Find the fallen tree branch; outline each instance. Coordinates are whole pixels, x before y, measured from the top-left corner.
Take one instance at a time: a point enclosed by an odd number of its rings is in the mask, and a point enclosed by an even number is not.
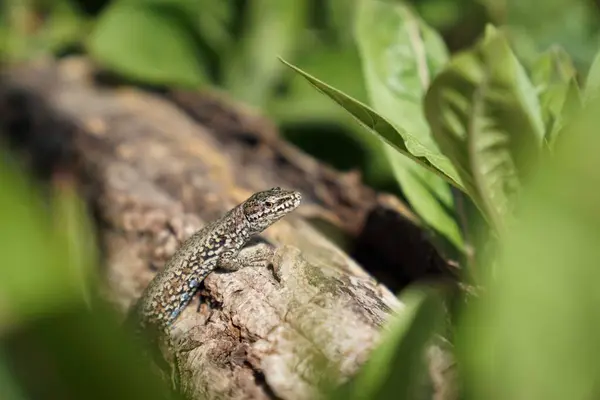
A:
[[[183,391],[192,398],[313,399],[319,392],[326,369],[342,381],[353,375],[367,358],[379,336],[380,328],[393,310],[401,312],[402,306],[395,296],[308,221],[325,221],[356,244],[382,215],[406,236],[408,259],[400,261],[424,267],[401,278],[408,281],[431,273],[447,275],[449,266],[436,254],[413,216],[395,198],[379,196],[361,184],[355,175],[339,173],[321,165],[278,138],[272,126],[250,113],[226,106],[223,99],[206,94],[205,103],[218,104],[223,110],[212,115],[205,108],[190,106],[190,94],[172,93],[165,97],[128,87],[102,87],[94,81],[92,68],[82,59],[70,59],[57,64],[44,64],[16,70],[10,77],[8,86],[0,94],[0,118],[15,118],[14,98],[47,110],[39,125],[32,128],[42,140],[64,140],[68,145],[72,169],[79,175],[83,190],[94,206],[103,248],[107,295],[124,313],[182,241],[204,225],[247,198],[253,192],[275,186],[289,187],[302,191],[305,201],[298,211],[266,230],[260,238],[278,247],[273,269],[245,269],[232,273],[213,273],[206,279],[198,297],[182,314],[175,325],[177,348],[184,356],[182,373]],[[432,397],[452,399],[451,380],[447,379],[448,353],[431,351],[430,360]],[[387,260],[396,256],[381,248],[380,259]],[[377,240],[369,249],[377,253]],[[402,237],[394,237],[402,248]]]

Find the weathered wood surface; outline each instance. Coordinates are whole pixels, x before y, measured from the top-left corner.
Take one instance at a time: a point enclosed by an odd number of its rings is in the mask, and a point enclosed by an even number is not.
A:
[[[436,254],[406,208],[394,197],[378,195],[361,184],[356,174],[342,174],[326,167],[279,139],[275,128],[262,118],[215,95],[176,92],[161,96],[129,87],[105,87],[94,82],[90,66],[83,59],[70,59],[57,64],[45,63],[16,70],[0,93],[0,118],[13,122],[29,118],[28,133],[47,143],[60,140],[67,150],[60,154],[79,175],[83,190],[94,206],[103,248],[107,295],[124,313],[183,239],[257,191],[276,185],[301,190],[305,198],[299,210],[268,229],[260,238],[278,247],[272,269],[245,269],[232,273],[211,273],[200,293],[175,324],[178,346],[184,355],[183,390],[193,398],[311,399],[316,397],[322,376],[317,368],[325,366],[339,372],[341,380],[356,372],[378,339],[382,325],[393,311],[402,312],[402,306],[387,288],[375,280],[339,247],[358,248],[362,240],[378,262],[406,268],[409,272],[392,281],[391,288],[423,275],[444,273],[447,264]],[[432,386],[430,398],[452,399],[448,355],[434,347],[429,354]],[[345,239],[334,244],[308,221],[326,222]],[[35,110],[21,109],[25,106],[47,109],[45,114]],[[388,245],[393,232],[393,237],[396,247]],[[381,220],[389,230],[382,233]],[[376,235],[388,236],[379,242]]]

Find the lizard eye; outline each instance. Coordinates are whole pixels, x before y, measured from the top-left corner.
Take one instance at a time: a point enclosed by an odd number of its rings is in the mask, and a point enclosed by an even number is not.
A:
[[[265,205],[270,208],[271,206],[272,208],[274,204],[270,201],[266,201],[268,202],[265,202]]]

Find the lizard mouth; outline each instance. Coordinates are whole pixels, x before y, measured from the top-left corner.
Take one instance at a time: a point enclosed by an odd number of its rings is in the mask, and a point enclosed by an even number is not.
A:
[[[258,192],[246,201],[243,206],[244,215],[249,223],[256,225],[256,228],[261,230],[292,211],[300,205],[302,197],[299,192],[292,190],[285,190],[277,187],[263,192]]]
[[[285,196],[272,208],[271,213],[278,216],[287,214],[299,206],[301,202],[302,197],[300,193],[293,191],[289,191],[289,193]]]
[[[277,210],[281,209],[282,210],[292,210],[298,207],[300,204],[302,197],[300,193],[295,191],[290,191],[289,194],[285,200],[281,204],[276,207]]]

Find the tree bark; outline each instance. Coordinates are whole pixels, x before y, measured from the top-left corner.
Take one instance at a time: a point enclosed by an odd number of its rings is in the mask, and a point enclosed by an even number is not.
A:
[[[183,356],[182,380],[184,393],[192,398],[263,399],[311,399],[317,397],[325,376],[344,381],[357,372],[378,340],[381,328],[392,312],[402,312],[403,307],[389,289],[362,269],[356,258],[372,272],[396,291],[412,280],[431,275],[450,276],[451,267],[437,254],[415,217],[394,196],[380,195],[361,184],[357,173],[340,173],[323,165],[281,140],[273,124],[215,92],[149,92],[127,86],[106,85],[85,59],[73,58],[56,64],[49,62],[14,70],[0,93],[0,116],[9,122],[26,118],[35,146],[33,158],[41,174],[48,168],[69,168],[79,176],[83,191],[95,211],[101,245],[107,297],[124,313],[184,239],[257,191],[278,185],[302,191],[303,203],[298,210],[264,232],[260,239],[278,247],[272,269],[249,268],[230,273],[214,273],[206,278],[200,293],[175,323],[176,348]],[[428,354],[430,367],[429,398],[454,399],[450,354],[434,346]],[[54,160],[44,163],[39,154],[48,154],[48,148],[54,149]]]

